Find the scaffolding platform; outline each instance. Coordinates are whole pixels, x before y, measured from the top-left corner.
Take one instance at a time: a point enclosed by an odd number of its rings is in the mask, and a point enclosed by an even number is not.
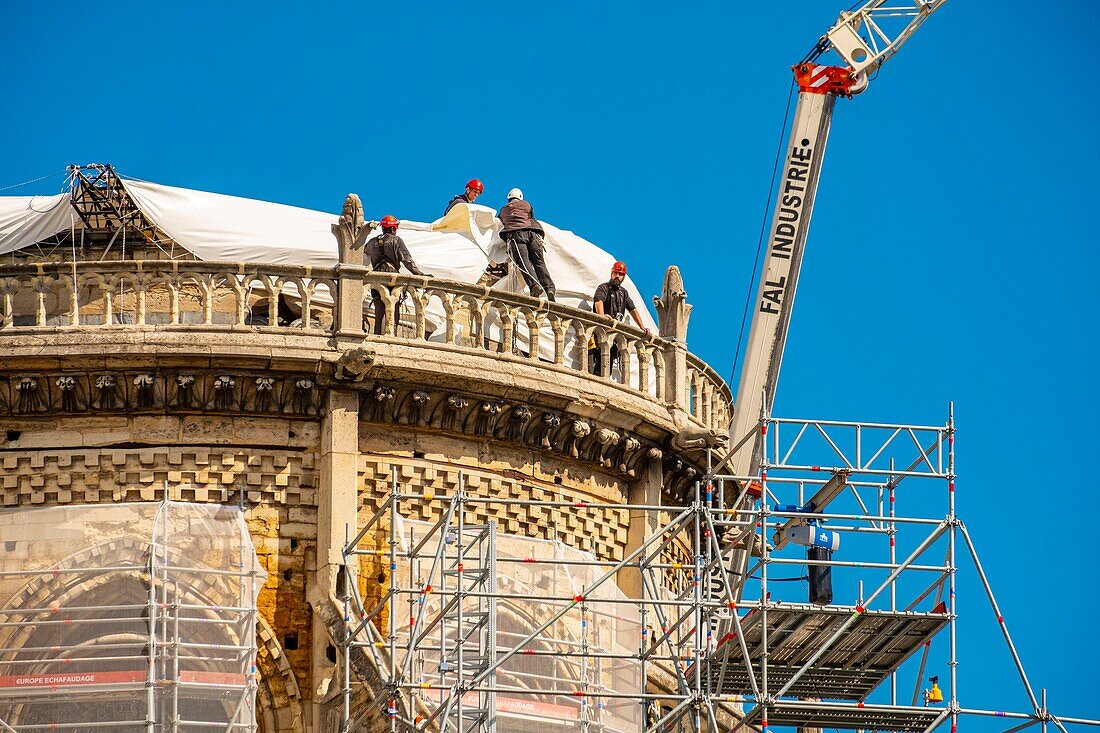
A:
[[[803,701],[782,701],[770,706],[767,716],[767,726],[787,726],[805,728],[856,730],[891,731],[899,733],[922,733],[938,722],[946,710],[939,708],[902,706],[894,705],[858,705]],[[750,724],[760,718],[762,712],[758,708],[745,719]]]
[[[760,451],[768,475],[721,475],[729,456],[683,496],[683,506],[629,504],[631,523],[644,531],[619,559],[583,553],[551,536],[540,538],[495,533],[495,517],[567,517],[571,511],[618,511],[627,505],[467,493],[462,472],[454,491],[442,496],[402,482],[397,465],[392,468],[389,494],[343,548],[346,567],[360,573],[391,567],[391,584],[377,597],[364,598],[352,581],[343,597],[341,697],[331,699],[325,715],[347,733],[380,730],[379,701],[387,701],[388,733],[531,733],[542,729],[571,733],[697,733],[785,729],[933,733],[940,725],[956,731],[960,714],[1014,718],[1012,731],[1054,720],[1029,685],[965,526],[955,514],[954,423],[951,417],[945,427],[764,418]],[[971,556],[1033,706],[1026,714],[963,709],[958,705],[956,670],[956,550],[961,546]],[[844,555],[807,558],[804,524],[844,537]],[[827,572],[829,605],[807,604],[804,582],[813,566]],[[948,657],[943,689],[927,674],[932,653]],[[919,692],[928,679],[923,699],[938,706],[899,704],[899,685]],[[409,506],[420,516],[427,502],[434,502],[428,521],[414,521]],[[942,491],[946,515],[941,519],[932,491]],[[899,510],[911,498],[920,512],[910,515]]]
[[[796,697],[812,697],[820,699],[862,700],[906,660],[933,638],[949,621],[946,606],[941,604],[931,612],[860,610],[851,606],[821,607],[807,604],[778,603],[767,606],[766,643],[764,637],[764,612],[754,608],[740,620],[758,690],[774,694],[788,683],[811,659],[825,640],[830,639],[847,624],[838,638],[794,683],[784,694]],[[709,689],[719,694],[755,695],[744,655],[732,620],[725,620],[721,628],[724,632],[715,651],[703,660],[702,675]],[[769,654],[766,687],[759,652],[766,648]],[[820,727],[844,727],[828,724]]]

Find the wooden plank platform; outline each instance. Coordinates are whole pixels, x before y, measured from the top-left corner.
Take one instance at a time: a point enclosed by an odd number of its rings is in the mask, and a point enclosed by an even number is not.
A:
[[[889,731],[900,733],[922,733],[939,722],[946,711],[942,708],[881,705],[861,705],[800,701],[780,701],[769,708],[767,719],[768,726],[782,726],[850,730]],[[747,723],[760,725],[763,711],[757,709],[752,711],[746,719]]]
[[[767,645],[769,653],[767,692],[772,696],[785,685],[844,623],[853,619],[850,625],[819,659],[800,677],[786,694],[792,697],[810,697],[818,699],[861,700],[948,623],[948,616],[942,604],[931,612],[875,611],[838,606],[819,607],[807,604],[777,603],[767,608]],[[731,619],[719,626],[720,642],[716,650],[702,661],[702,680],[709,690],[722,694],[753,695],[749,669]],[[761,695],[765,689],[762,664],[764,628],[762,609],[754,609],[740,620],[754,676]]]

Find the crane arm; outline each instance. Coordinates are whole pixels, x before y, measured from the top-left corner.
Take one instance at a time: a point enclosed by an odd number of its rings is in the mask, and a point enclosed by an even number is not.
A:
[[[947,0],[871,0],[857,10],[841,13],[837,22],[819,41],[806,61],[812,62],[824,52],[832,49],[842,58],[853,77],[864,77],[878,69],[883,63],[893,56],[929,16],[942,6]]]
[[[836,97],[850,97],[866,89],[869,75],[897,52],[923,22],[947,0],[870,0],[857,10],[842,13],[836,24],[821,38],[804,61],[792,68],[800,90],[773,211],[767,254],[760,280],[734,406],[734,415],[729,434],[730,445],[742,445],[718,465],[729,465],[733,476],[754,476],[760,467],[760,436],[743,440],[758,424],[765,405],[770,405],[774,397],[787,336],[802,259]],[[812,62],[831,49],[844,59],[845,66],[818,65]]]
[[[767,254],[760,280],[739,380],[729,438],[730,446],[743,445],[732,456],[731,470],[734,476],[748,476],[756,473],[759,466],[760,439],[741,440],[759,423],[763,406],[770,403],[775,393],[794,301],[810,219],[812,212],[836,96],[834,91],[818,91],[814,88],[810,91],[800,91],[782,170],[777,177],[779,184],[769,235]],[[829,87],[831,83],[825,67],[803,64],[809,74],[817,74],[808,83],[824,80],[820,87]]]

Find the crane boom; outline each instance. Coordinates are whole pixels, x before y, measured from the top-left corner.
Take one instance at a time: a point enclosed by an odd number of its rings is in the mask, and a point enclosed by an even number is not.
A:
[[[832,49],[844,60],[853,75],[865,75],[874,71],[895,54],[924,21],[947,0],[872,0],[854,12],[843,12],[838,21],[823,37],[815,49],[820,48],[822,52]],[[901,27],[895,27],[900,22],[895,19],[901,19]]]
[[[755,475],[759,467],[761,442],[759,435],[742,440],[758,427],[764,405],[770,405],[774,398],[793,307],[796,288],[836,97],[850,97],[867,89],[869,75],[895,54],[919,26],[947,0],[871,0],[855,11],[842,13],[836,24],[820,39],[804,61],[791,68],[800,89],[773,210],[767,254],[760,280],[734,406],[734,415],[728,436],[735,451],[719,465],[729,464],[732,475],[744,477]],[[831,49],[845,61],[845,66],[818,65],[812,62]]]

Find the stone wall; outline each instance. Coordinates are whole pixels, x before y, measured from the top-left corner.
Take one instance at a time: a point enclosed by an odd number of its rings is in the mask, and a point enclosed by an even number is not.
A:
[[[321,688],[333,694],[337,680],[315,679],[317,650],[332,660],[336,648],[329,638],[318,638],[308,592],[318,568],[318,494],[321,490],[321,420],[215,415],[117,415],[46,415],[7,421],[0,427],[0,504],[6,507],[160,500],[166,490],[171,499],[232,504],[244,500],[247,525],[268,578],[258,600],[261,616],[259,642],[261,724],[266,731],[311,729],[310,707]],[[463,437],[414,428],[381,427],[366,420],[359,425],[359,456],[356,487],[360,524],[370,517],[389,493],[395,474],[401,492],[419,497],[401,502],[400,513],[412,519],[437,520],[461,479],[469,496],[505,499],[580,502],[625,502],[630,478],[604,467],[521,445],[482,437]],[[629,511],[585,508],[563,511],[499,502],[473,505],[466,521],[496,520],[500,532],[560,540],[603,559],[620,560],[628,543]],[[384,568],[366,562],[361,569],[365,597],[378,599],[384,587]]]

